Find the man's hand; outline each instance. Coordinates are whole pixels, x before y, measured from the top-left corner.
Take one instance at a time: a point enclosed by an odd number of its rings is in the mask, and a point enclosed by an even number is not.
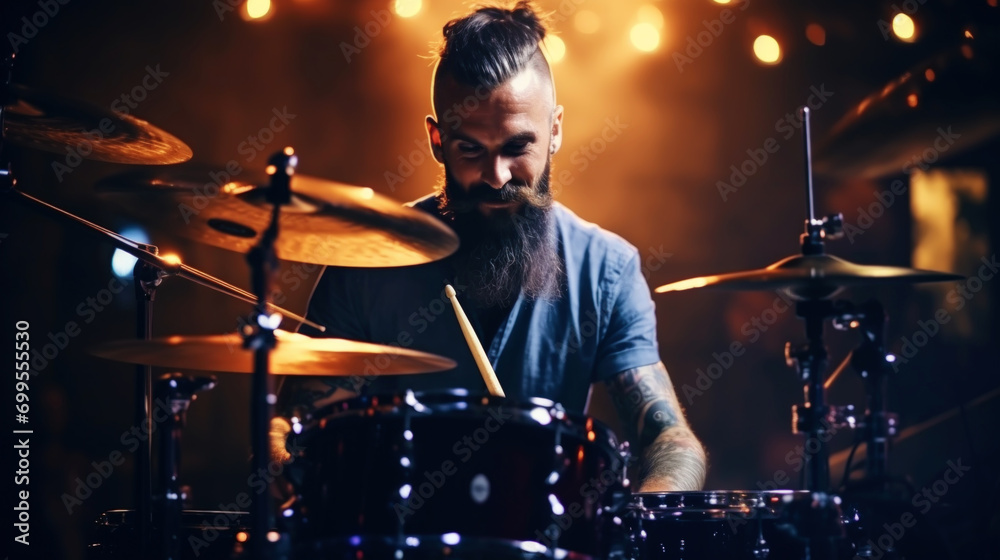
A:
[[[291,454],[287,451],[286,444],[288,435],[291,431],[292,427],[288,420],[280,416],[276,416],[271,419],[269,432],[270,448],[270,457],[272,461],[284,464],[287,464],[291,459]]]
[[[700,490],[703,485],[706,473],[706,456],[703,448],[688,426],[665,367],[661,361],[654,365],[644,366],[624,371],[606,382],[610,394],[625,427],[627,436],[640,460],[639,480],[637,486],[639,492],[684,491]]]

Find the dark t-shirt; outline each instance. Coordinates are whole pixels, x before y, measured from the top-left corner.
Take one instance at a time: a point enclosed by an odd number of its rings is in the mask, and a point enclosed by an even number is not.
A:
[[[464,388],[475,394],[487,392],[443,287],[450,282],[481,341],[508,399],[539,397],[559,402],[569,411],[582,414],[592,382],[605,380],[625,370],[659,362],[654,306],[647,283],[641,273],[638,251],[620,237],[583,220],[557,202],[552,208],[557,246],[563,265],[562,292],[556,299],[530,299],[521,293],[510,309],[485,314],[462,299],[466,287],[456,283],[450,259],[409,267],[383,268],[351,268],[329,267],[323,272],[310,301],[308,318],[327,327],[325,334],[304,326],[301,331],[312,336],[330,336],[398,346],[445,356],[458,362],[455,369],[437,373],[378,377],[379,370],[392,358],[381,356],[370,361],[359,375],[366,376],[362,391],[371,394],[410,390],[420,391]],[[437,216],[436,199],[428,196],[413,205]]]

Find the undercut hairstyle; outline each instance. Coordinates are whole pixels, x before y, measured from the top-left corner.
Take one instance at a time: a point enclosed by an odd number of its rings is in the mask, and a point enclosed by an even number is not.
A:
[[[434,99],[436,105],[439,85],[442,77],[449,76],[461,84],[472,87],[481,87],[492,90],[528,67],[536,69],[551,82],[551,73],[547,62],[539,47],[547,32],[542,16],[535,11],[528,1],[518,1],[513,8],[489,7],[480,7],[468,15],[448,22],[443,29],[443,41],[438,53],[438,63],[434,77]]]

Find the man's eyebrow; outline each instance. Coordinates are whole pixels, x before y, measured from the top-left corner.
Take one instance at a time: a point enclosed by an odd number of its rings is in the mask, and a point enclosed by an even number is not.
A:
[[[536,141],[537,139],[536,135],[532,132],[524,132],[515,135],[507,139],[503,144],[520,143],[531,143]]]
[[[531,143],[537,141],[537,135],[533,132],[528,131],[516,134],[504,140],[503,144],[520,143]],[[477,140],[467,135],[460,132],[453,132],[448,135],[448,140],[461,141],[467,142],[473,144],[480,145],[481,143]]]

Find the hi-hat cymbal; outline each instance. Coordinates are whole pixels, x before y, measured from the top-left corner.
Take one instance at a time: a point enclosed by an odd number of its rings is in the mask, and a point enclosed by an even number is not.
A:
[[[331,376],[415,374],[446,370],[456,367],[455,361],[437,355],[402,348],[334,338],[312,338],[302,334],[275,330],[277,341],[269,356],[271,373],[286,375],[324,375]],[[232,333],[221,335],[193,336],[173,336],[148,340],[120,340],[101,345],[91,350],[92,354],[116,361],[179,369],[242,373],[252,373],[254,368],[254,351],[243,348],[241,334]]]
[[[761,290],[784,289],[795,299],[821,299],[831,297],[846,287],[859,285],[933,282],[963,279],[960,275],[893,266],[871,265],[860,265],[829,255],[819,255],[799,255],[788,257],[762,269],[693,278],[664,285],[655,289],[656,293],[661,293],[699,288],[718,288],[738,290]]]
[[[192,158],[192,151],[184,142],[147,122],[123,113],[119,113],[33,90],[21,85],[9,85],[9,97],[4,109],[4,139],[22,146],[62,154],[74,154],[80,158],[116,163],[133,164],[168,164],[184,162]]]
[[[292,201],[281,210],[276,251],[281,259],[327,265],[357,267],[385,267],[421,264],[447,257],[458,248],[458,239],[454,232],[439,220],[423,211],[407,207],[366,187],[353,186],[296,174],[291,179]],[[114,176],[97,185],[99,193],[151,225],[206,244],[243,253],[249,252],[271,220],[271,207],[265,196],[266,176],[254,177],[249,172],[236,177],[207,166],[199,165],[177,170],[143,170]]]

